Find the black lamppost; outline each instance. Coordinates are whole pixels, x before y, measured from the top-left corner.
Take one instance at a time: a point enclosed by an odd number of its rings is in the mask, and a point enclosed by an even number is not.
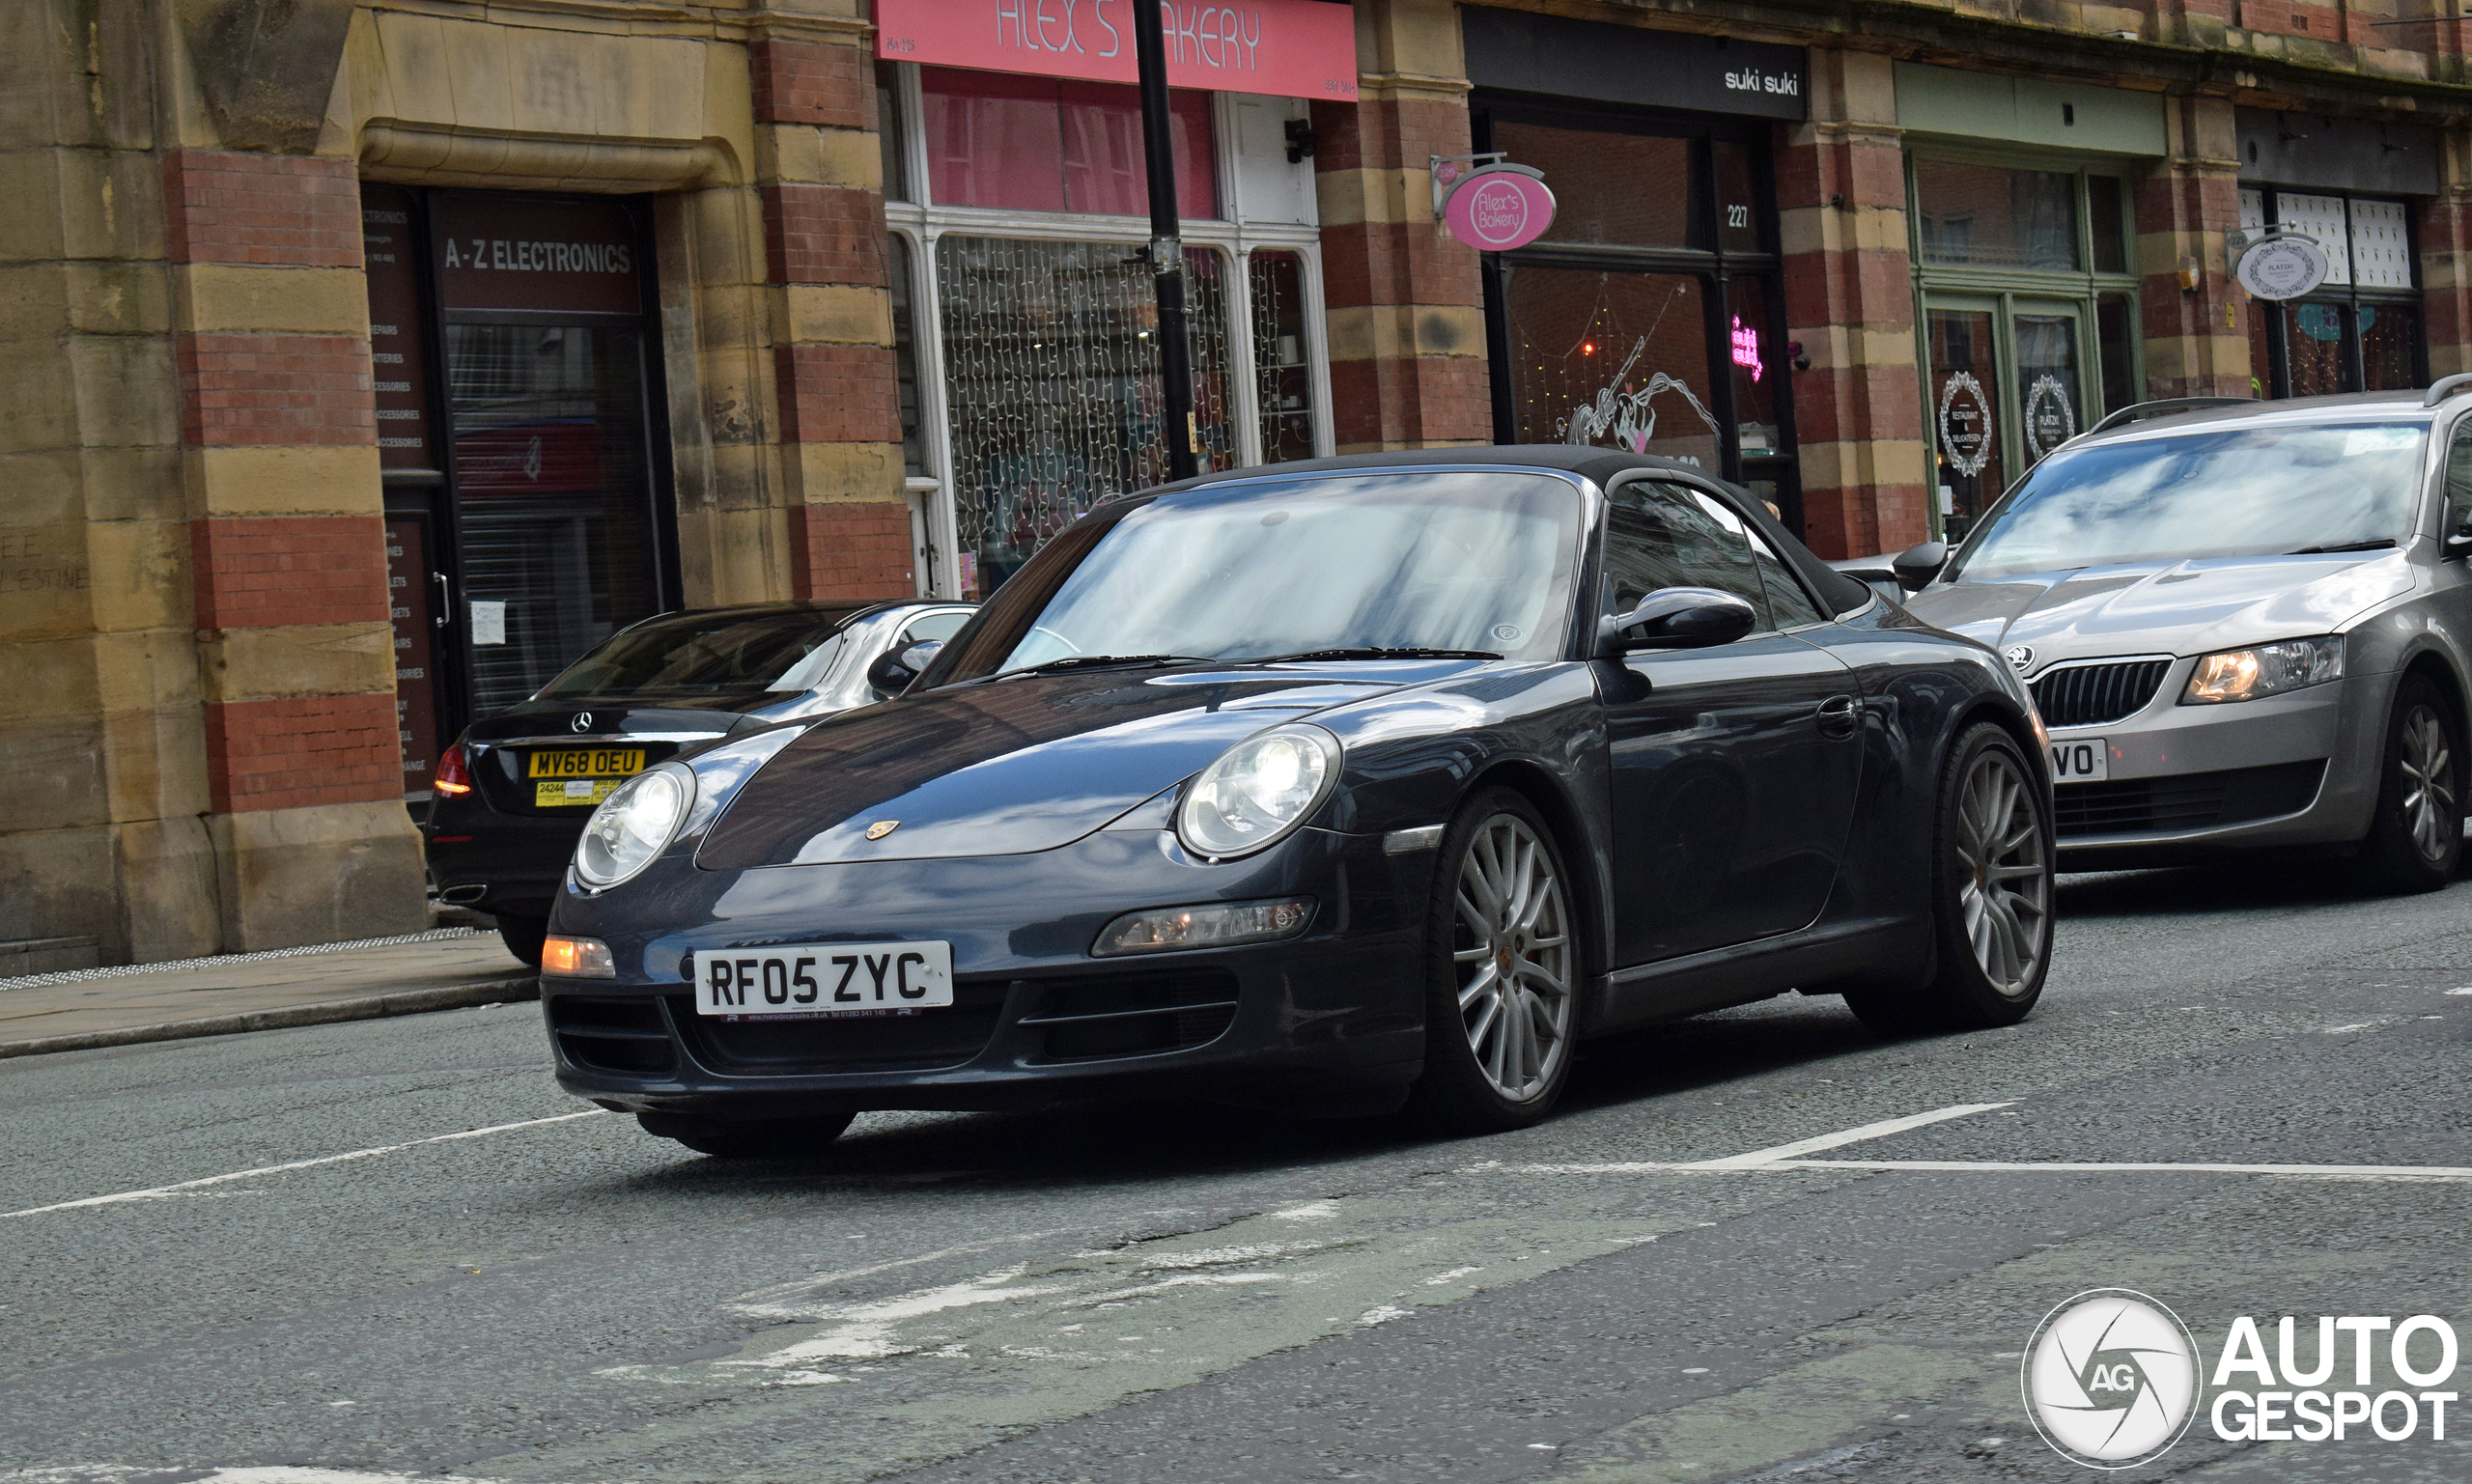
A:
[[[1181,247],[1162,12],[1159,0],[1133,0],[1152,238],[1147,251],[1155,276],[1158,310],[1159,353],[1170,479],[1182,480],[1198,473],[1194,447],[1191,369],[1185,307],[1185,264]]]

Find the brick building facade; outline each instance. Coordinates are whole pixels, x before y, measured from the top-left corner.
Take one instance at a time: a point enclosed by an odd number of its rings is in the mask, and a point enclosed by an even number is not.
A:
[[[364,937],[423,926],[422,860],[406,803],[441,736],[628,617],[682,604],[985,591],[1090,499],[1160,477],[1155,415],[1123,389],[1147,355],[1139,205],[1121,86],[922,65],[884,50],[870,0],[691,3],[437,0],[30,0],[5,9],[0,122],[0,747],[25,783],[0,827],[0,974]],[[1178,105],[1203,447],[1218,464],[1531,436],[1632,438],[1752,482],[1831,556],[1894,549],[1963,524],[2057,436],[2129,400],[2401,384],[2472,369],[2472,31],[2430,0],[2149,0],[2133,6],[1869,0],[1825,13],[1782,5],[1356,0],[1350,98],[1197,93]],[[1483,258],[1436,228],[1429,163],[1487,150],[1545,165],[1564,224],[1531,250]],[[2343,240],[2346,277],[2291,305],[2251,300],[2232,279],[2232,235],[2276,225]]]

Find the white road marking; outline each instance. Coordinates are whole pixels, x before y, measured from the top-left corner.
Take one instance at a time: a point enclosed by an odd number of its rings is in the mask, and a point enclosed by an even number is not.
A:
[[[1923,1113],[1872,1123],[1837,1133],[1815,1136],[1736,1156],[1698,1162],[1690,1167],[1716,1169],[1756,1167],[1858,1142],[1867,1141],[1945,1121],[2013,1106],[2010,1102],[1973,1105],[1959,1105]]]
[[[1988,1162],[1923,1161],[1903,1162],[1791,1161],[1765,1167],[1772,1170],[1813,1169],[2020,1172],[2092,1173],[2135,1172],[2257,1175],[2342,1181],[2392,1181],[2472,1182],[2472,1167],[2208,1162]],[[1673,1166],[1685,1170],[1696,1166]]]
[[[476,1138],[495,1134],[605,1115],[606,1110],[596,1108],[574,1113],[512,1123],[229,1173],[154,1188],[86,1198],[0,1213],[0,1219],[70,1210],[166,1198],[185,1191],[258,1177],[342,1162],[375,1158],[427,1145]]]

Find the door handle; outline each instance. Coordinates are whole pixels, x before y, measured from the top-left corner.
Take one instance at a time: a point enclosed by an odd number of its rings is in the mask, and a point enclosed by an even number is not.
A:
[[[430,574],[437,586],[438,608],[434,618],[434,627],[441,630],[448,626],[451,609],[450,600],[451,592],[448,576],[441,573],[434,573]]]
[[[1824,700],[1817,710],[1816,724],[1823,734],[1835,737],[1852,736],[1858,727],[1860,712],[1856,698],[1849,695],[1837,695]]]

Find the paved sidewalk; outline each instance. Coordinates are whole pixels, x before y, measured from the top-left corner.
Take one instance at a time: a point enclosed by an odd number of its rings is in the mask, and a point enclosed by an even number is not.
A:
[[[403,938],[135,966],[0,979],[0,1058],[402,1014],[539,997],[536,973],[506,952],[494,931],[445,929]]]

